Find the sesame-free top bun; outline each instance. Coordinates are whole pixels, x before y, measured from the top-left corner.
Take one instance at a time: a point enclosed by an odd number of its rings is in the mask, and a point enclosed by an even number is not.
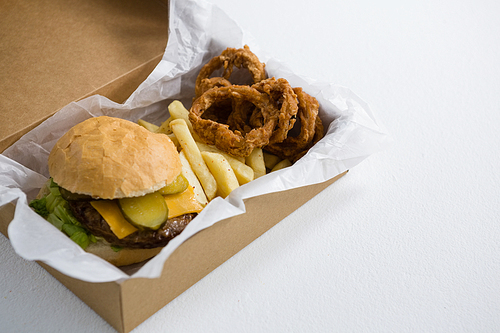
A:
[[[167,135],[154,133],[133,122],[113,117],[101,116],[86,120],[73,127],[57,141],[49,156],[48,162],[49,172],[54,181],[60,186],[71,192],[89,195],[95,198],[112,199],[140,196],[156,191],[174,180],[180,174],[182,167],[176,147]]]

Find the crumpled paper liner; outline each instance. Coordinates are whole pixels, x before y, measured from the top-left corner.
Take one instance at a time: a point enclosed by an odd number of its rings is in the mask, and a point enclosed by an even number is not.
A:
[[[169,40],[163,58],[153,72],[123,104],[117,104],[101,96],[93,96],[68,105],[23,137],[0,156],[0,206],[17,201],[15,216],[8,229],[9,238],[15,251],[25,259],[42,261],[68,276],[90,282],[103,282],[142,277],[155,278],[161,275],[164,262],[181,243],[199,231],[219,221],[245,212],[244,199],[268,193],[324,182],[353,167],[372,154],[386,147],[390,138],[364,102],[347,88],[315,81],[295,74],[281,62],[268,56],[255,45],[236,23],[216,6],[200,1],[184,1],[170,0]],[[129,275],[124,271],[86,252],[29,208],[28,201],[32,199],[48,177],[47,158],[56,141],[71,127],[87,118],[105,115],[136,121],[141,118],[160,125],[168,116],[167,105],[175,99],[181,100],[189,109],[194,93],[194,83],[200,67],[214,56],[218,55],[227,47],[241,47],[247,43],[253,52],[264,62],[269,77],[286,78],[293,87],[300,87],[320,101],[320,114],[328,133],[307,154],[292,166],[259,178],[233,191],[226,199],[216,198],[189,224],[182,234],[173,239],[157,256]]]

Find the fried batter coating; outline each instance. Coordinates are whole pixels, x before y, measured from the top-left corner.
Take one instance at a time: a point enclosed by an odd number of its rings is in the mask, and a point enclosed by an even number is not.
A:
[[[252,86],[259,91],[268,94],[277,107],[281,111],[277,114],[278,118],[278,125],[270,139],[270,144],[282,142],[287,138],[287,134],[290,129],[292,129],[295,123],[298,110],[298,102],[296,94],[288,82],[288,81],[282,78],[276,79],[274,77],[262,81]]]
[[[235,156],[248,156],[255,147],[262,147],[268,144],[273,131],[277,124],[279,111],[268,95],[257,90],[249,86],[238,86],[234,85],[229,87],[212,88],[207,91],[201,96],[194,101],[190,111],[189,117],[195,131],[207,144],[214,145],[225,152]],[[220,103],[228,99],[235,100],[245,100],[252,104],[262,112],[264,122],[262,126],[252,129],[244,134],[238,130],[232,131],[227,124],[217,122],[210,119],[202,118],[203,113],[216,103]]]
[[[238,49],[234,48],[228,48],[221,53],[220,55],[213,58],[206,64],[201,69],[196,81],[195,91],[196,97],[201,96],[204,92],[213,87],[219,87],[231,84],[229,80],[235,65],[238,68],[246,68],[251,75],[254,83],[260,82],[266,78],[265,68],[265,64],[261,63],[256,55],[250,51],[249,47],[246,44],[243,48]],[[216,70],[222,68],[223,68],[223,72],[222,77],[210,78],[210,77]]]
[[[297,115],[300,121],[300,133],[296,136],[288,136],[283,142],[270,144],[264,149],[284,159],[288,159],[294,161],[301,157],[307,150],[323,137],[323,127],[322,122],[318,115],[319,109],[319,103],[315,98],[304,92],[301,87],[293,89],[297,96],[299,103]]]
[[[198,86],[198,84],[197,84],[196,88],[199,93],[200,91],[200,95],[197,95],[197,97],[201,96],[201,94],[202,94],[211,88],[216,87],[227,87],[232,85],[231,82],[224,78],[220,77],[214,77],[212,78],[206,78],[202,79]]]

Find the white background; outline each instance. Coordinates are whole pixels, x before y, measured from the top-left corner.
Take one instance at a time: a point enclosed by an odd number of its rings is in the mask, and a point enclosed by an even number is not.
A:
[[[260,47],[287,64],[296,72],[316,79],[346,86],[366,101],[394,138],[394,143],[389,149],[372,156],[173,301],[132,332],[500,332],[500,134],[500,3],[496,1],[295,1],[256,0],[239,3],[228,0],[212,0],[255,37]],[[0,236],[0,332],[115,332],[110,326],[75,296],[36,264],[18,258],[5,237]]]

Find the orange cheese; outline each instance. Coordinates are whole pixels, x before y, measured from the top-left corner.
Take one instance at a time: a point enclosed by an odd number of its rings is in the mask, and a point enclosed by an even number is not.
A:
[[[164,196],[165,200],[166,200],[169,212],[167,217],[170,218],[190,213],[199,213],[203,208],[203,207],[196,198],[194,191],[191,185],[186,190],[180,193],[176,194],[168,195]]]
[[[112,232],[120,239],[121,239],[133,233],[139,229],[136,228],[126,220],[116,202],[109,200],[101,200],[99,201],[92,201],[91,204],[101,215],[108,224]]]

